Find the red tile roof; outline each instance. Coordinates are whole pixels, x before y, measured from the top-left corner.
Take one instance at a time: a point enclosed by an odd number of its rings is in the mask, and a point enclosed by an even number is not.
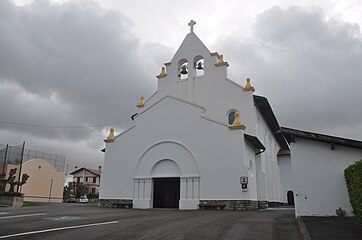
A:
[[[71,174],[73,175],[74,174],[84,169],[84,170],[94,174],[98,176],[102,175],[101,174],[101,172],[97,170],[89,168],[85,168],[83,167],[81,168],[76,170],[70,173]]]

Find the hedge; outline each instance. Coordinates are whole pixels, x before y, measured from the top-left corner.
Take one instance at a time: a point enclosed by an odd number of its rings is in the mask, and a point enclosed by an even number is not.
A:
[[[361,160],[355,162],[355,163],[350,165],[345,169],[344,173],[347,187],[349,195],[350,201],[352,207],[357,220],[357,221],[362,222],[362,158]]]

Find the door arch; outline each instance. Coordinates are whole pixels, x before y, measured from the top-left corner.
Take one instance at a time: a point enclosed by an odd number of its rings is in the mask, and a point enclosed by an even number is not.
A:
[[[196,160],[193,153],[183,144],[175,141],[165,140],[167,141],[157,142],[146,149],[139,159],[137,163],[134,175],[133,204],[133,208],[171,207],[182,209],[197,209],[200,196],[200,178],[199,171]],[[153,204],[156,196],[156,203],[165,193],[169,199],[173,198],[173,203],[169,205],[161,203]],[[165,191],[170,192],[168,196]]]

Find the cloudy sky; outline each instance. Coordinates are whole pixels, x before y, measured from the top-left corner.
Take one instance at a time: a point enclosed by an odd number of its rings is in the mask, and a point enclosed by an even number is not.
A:
[[[40,0],[0,0],[0,144],[18,145],[25,141],[27,148],[65,156],[69,165],[96,167],[103,164],[103,154],[99,151],[105,146],[103,141],[110,127],[116,127],[116,132],[129,123],[129,118],[136,110],[135,105],[141,95],[148,97],[156,90],[157,82],[156,76],[164,62],[169,62],[189,30],[187,23],[192,19],[196,20],[195,32],[210,50],[221,52],[230,65],[227,76],[242,85],[246,77],[250,77],[258,95],[262,95],[268,98],[281,125],[284,126],[362,140],[362,13],[362,2],[358,0],[297,0],[293,1],[279,0],[242,1],[234,0],[185,0],[181,2],[162,0],[149,1],[145,0],[74,0],[62,1]]]

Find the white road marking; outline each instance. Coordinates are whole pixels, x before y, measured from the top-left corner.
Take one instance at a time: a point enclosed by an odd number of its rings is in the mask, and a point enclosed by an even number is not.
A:
[[[44,215],[47,213],[35,213],[37,214],[32,214],[18,215],[8,216],[0,217],[0,220],[3,219],[15,218],[22,217],[36,216],[40,215]]]
[[[290,207],[288,208],[272,208],[262,209],[259,211],[273,211],[276,210],[274,211],[283,210],[287,210],[294,211],[295,209]]]
[[[45,219],[55,221],[62,221],[77,220],[81,218],[78,216],[54,216],[56,217],[52,217],[44,218]]]
[[[0,215],[4,215],[9,213],[8,212],[0,212]]]
[[[0,236],[0,239],[8,238],[12,237],[28,235],[41,233],[48,232],[58,231],[72,229],[89,227],[94,226],[111,224],[118,223],[118,221],[113,221],[109,222],[97,223],[89,224],[74,226],[64,227],[58,228],[48,229],[36,231],[20,233],[7,235]]]

